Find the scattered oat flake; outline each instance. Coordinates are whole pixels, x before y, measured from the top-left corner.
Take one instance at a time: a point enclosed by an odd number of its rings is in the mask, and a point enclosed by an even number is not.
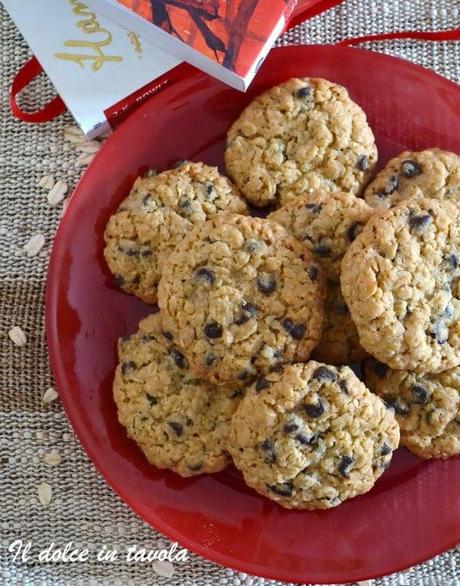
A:
[[[10,338],[16,346],[20,347],[24,347],[27,343],[27,339],[25,334],[22,329],[18,326],[14,326],[9,330],[8,334]]]
[[[52,402],[58,398],[58,394],[54,388],[50,387],[45,392],[42,398],[43,402],[46,403],[50,403]]]
[[[75,163],[76,168],[77,167],[81,167],[89,165],[92,161],[95,155],[95,153],[86,153],[82,152],[77,159]]]
[[[28,256],[32,257],[37,255],[41,250],[45,243],[45,238],[43,234],[36,234],[30,238],[28,242],[23,246],[23,250],[27,252]]]
[[[87,140],[82,131],[77,127],[67,127],[64,131],[64,138],[70,142],[76,144],[78,144],[86,141]]]
[[[40,503],[45,507],[49,505],[51,501],[52,495],[52,491],[51,487],[48,483],[44,482],[42,482],[37,486],[38,496]]]
[[[57,206],[64,198],[68,190],[68,186],[67,183],[59,179],[49,192],[47,196],[48,202],[52,208],[53,207]]]
[[[159,560],[152,563],[152,569],[159,575],[163,577],[170,578],[174,575],[174,568],[171,562],[167,561],[161,561]]]
[[[76,150],[81,152],[83,153],[94,154],[100,149],[101,145],[100,143],[94,140],[92,141],[87,141],[76,145]]]
[[[53,466],[59,465],[62,461],[62,457],[61,456],[57,450],[52,450],[51,452],[47,453],[45,453],[43,457],[43,461],[48,465]]]
[[[55,185],[55,181],[54,177],[50,175],[46,175],[41,178],[38,184],[39,187],[44,189],[51,190],[54,186]]]

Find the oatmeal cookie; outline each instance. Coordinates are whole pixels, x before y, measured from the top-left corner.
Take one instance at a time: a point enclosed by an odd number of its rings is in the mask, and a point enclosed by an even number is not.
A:
[[[242,389],[237,387],[214,386],[191,375],[186,358],[178,349],[171,334],[162,329],[160,313],[149,316],[140,322],[138,332],[127,338],[119,341],[119,364],[116,370],[113,389],[120,423],[126,428],[129,437],[135,440],[151,464],[161,469],[168,468],[183,476],[221,471],[230,461],[224,446],[231,418],[241,398]]]
[[[247,392],[233,416],[228,437],[228,448],[238,469],[242,472],[247,484],[260,493],[288,508],[311,509],[324,509],[337,506],[345,500],[368,491],[390,463],[391,457],[399,442],[399,429],[392,409],[388,409],[380,398],[370,392],[346,365],[338,368],[311,361],[306,364],[287,365],[277,371],[257,380]]]
[[[426,197],[438,199],[460,199],[460,156],[437,148],[416,152],[404,152],[391,160],[367,187],[364,193],[365,200],[371,207],[389,208],[410,197]]]
[[[365,370],[365,382],[371,390],[376,393],[394,408],[401,432],[401,443],[420,458],[445,458],[460,454],[460,368],[456,367],[437,374],[418,374],[404,370],[392,370],[387,366],[374,360],[366,361]]]
[[[246,205],[240,197],[237,190],[226,177],[221,176],[217,169],[201,163],[184,162],[177,167],[150,177],[138,178],[128,196],[121,204],[117,212],[110,218],[105,231],[105,246],[104,255],[110,270],[115,276],[116,282],[122,289],[137,296],[148,303],[157,303],[157,287],[164,261],[175,247],[194,226],[199,225],[223,211],[228,211],[242,214],[246,213]]]
[[[165,327],[172,332],[178,345],[189,360],[192,371],[199,376],[219,384],[231,381],[248,381],[260,371],[264,372],[281,363],[306,360],[319,340],[323,318],[324,283],[321,268],[310,252],[280,225],[267,219],[253,218],[236,215],[221,215],[188,235],[166,261],[159,287],[159,304],[162,311]]]
[[[327,80],[316,78],[293,78],[265,92],[250,103],[231,127],[228,133],[225,160],[227,172],[249,201],[260,207],[268,205],[283,205],[293,198],[311,190],[320,188],[330,191],[344,190],[358,195],[370,176],[377,159],[377,151],[373,134],[362,109],[352,101],[346,89]]]
[[[342,261],[341,289],[357,328],[362,346],[380,361],[396,369],[412,370],[418,372],[438,372],[460,365],[460,204],[451,201],[430,199],[409,199],[388,210],[381,210],[369,220],[362,232],[350,246]]]

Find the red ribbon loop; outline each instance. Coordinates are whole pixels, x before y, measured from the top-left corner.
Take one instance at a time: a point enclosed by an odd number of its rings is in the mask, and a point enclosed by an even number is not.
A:
[[[10,104],[11,110],[14,116],[22,121],[34,123],[42,123],[47,122],[57,117],[65,111],[66,107],[63,101],[59,96],[55,96],[51,101],[38,111],[34,112],[24,112],[19,106],[16,101],[16,97],[20,91],[24,88],[43,71],[41,65],[34,56],[22,66],[14,77],[10,90]]]

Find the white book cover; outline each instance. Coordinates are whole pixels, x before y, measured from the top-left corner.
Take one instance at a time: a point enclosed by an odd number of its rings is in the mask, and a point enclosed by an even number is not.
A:
[[[161,88],[154,81],[178,65],[181,60],[140,37],[135,33],[94,12],[86,3],[75,0],[1,0],[61,97],[86,135],[91,138],[106,131],[110,126],[109,113],[116,114],[121,109],[130,108]]]

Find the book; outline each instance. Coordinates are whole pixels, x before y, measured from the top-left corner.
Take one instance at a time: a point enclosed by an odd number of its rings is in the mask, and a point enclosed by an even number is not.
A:
[[[106,131],[124,117],[132,109],[163,87],[165,74],[172,71],[181,63],[180,59],[139,37],[136,33],[118,25],[91,10],[86,2],[73,0],[0,0],[16,24],[66,105],[85,134],[91,139]]]
[[[297,3],[296,0],[87,0],[88,4],[97,12],[134,31],[140,36],[235,88],[243,91],[247,89],[255,74],[278,36],[284,29]]]

